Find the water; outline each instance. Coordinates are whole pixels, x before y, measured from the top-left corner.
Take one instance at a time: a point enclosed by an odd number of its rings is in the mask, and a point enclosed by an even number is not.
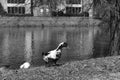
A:
[[[5,64],[10,64],[12,68],[19,68],[19,67],[22,63],[26,61],[30,61],[33,67],[35,66],[39,66],[44,64],[44,62],[42,59],[41,53],[43,52],[47,52],[54,49],[58,46],[58,44],[64,41],[68,43],[69,47],[70,48],[64,49],[63,48],[62,57],[58,62],[60,63],[64,63],[69,61],[85,59],[90,58],[92,54],[93,46],[94,39],[96,35],[99,31],[99,28],[97,27],[59,27],[43,27],[29,28],[25,28],[21,27],[23,28],[1,28],[0,31],[0,65]]]

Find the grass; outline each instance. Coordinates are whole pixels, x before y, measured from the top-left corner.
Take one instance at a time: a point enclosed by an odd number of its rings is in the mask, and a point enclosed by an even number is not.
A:
[[[10,70],[4,69],[6,70],[1,70],[0,76],[0,80],[120,80],[120,58],[116,56],[112,56],[114,57],[99,58],[86,60],[80,61],[78,61],[68,62],[60,66],[55,66],[47,67],[43,66],[37,67],[32,67],[29,69]]]

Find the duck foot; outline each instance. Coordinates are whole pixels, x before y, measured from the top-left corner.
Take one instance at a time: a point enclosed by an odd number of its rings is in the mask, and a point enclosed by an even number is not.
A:
[[[50,67],[50,65],[45,65],[45,67]]]
[[[52,65],[53,64],[48,64],[50,63],[44,65],[47,67],[51,67]]]
[[[63,64],[55,64],[52,66],[61,66]]]

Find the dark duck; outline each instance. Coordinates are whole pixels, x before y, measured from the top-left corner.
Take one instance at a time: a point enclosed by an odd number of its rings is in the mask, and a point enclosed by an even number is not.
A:
[[[65,42],[63,42],[59,44],[57,48],[46,53],[43,52],[42,54],[43,58],[43,60],[47,63],[45,64],[52,63],[56,65],[59,65],[55,63],[61,58],[61,55],[63,47],[67,47],[69,45]]]

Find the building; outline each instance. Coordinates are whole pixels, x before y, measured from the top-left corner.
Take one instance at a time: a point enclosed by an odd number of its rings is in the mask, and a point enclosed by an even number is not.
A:
[[[0,2],[3,7],[4,11],[7,11],[5,12],[9,15],[31,15],[32,14],[31,10],[32,12],[31,7],[31,0],[0,0]]]
[[[71,15],[79,15],[82,11],[82,0],[67,0],[66,3],[66,14]]]
[[[60,15],[69,16],[88,16],[92,17],[93,15],[93,11],[92,7],[91,9],[88,9],[92,6],[90,6],[93,1],[94,0],[54,0],[56,1],[50,0],[42,0],[43,2],[43,3],[39,1],[40,2],[33,3],[38,0],[0,0],[1,3],[4,9],[7,13],[9,15],[31,15],[33,14],[35,16],[53,16],[53,12],[55,15],[56,16],[62,16]],[[32,3],[35,4],[33,8],[32,6]],[[53,1],[54,2],[49,2],[49,1]]]
[[[61,0],[59,3],[59,0],[57,6],[56,4],[57,8],[56,6],[56,12],[58,12],[58,16],[60,12],[61,14],[59,15],[64,14],[66,16],[83,16],[92,17],[93,15],[93,7],[91,6],[93,1],[94,0]]]

